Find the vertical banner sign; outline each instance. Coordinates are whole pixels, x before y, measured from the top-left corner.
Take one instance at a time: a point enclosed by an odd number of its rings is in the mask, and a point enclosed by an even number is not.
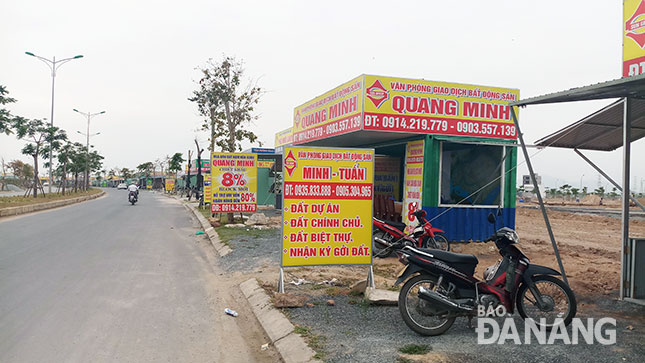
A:
[[[149,178],[146,181],[146,189],[152,189],[153,183],[153,179]]]
[[[623,0],[623,21],[622,25],[623,39],[623,56],[622,77],[629,77],[645,73],[645,1],[641,0]]]
[[[212,213],[221,212],[257,212],[257,154],[247,153],[212,153],[210,166],[211,174],[211,191],[212,196],[211,209]]]
[[[281,256],[281,266],[329,265],[371,265],[373,180],[374,166],[374,149],[350,149],[285,147],[283,161],[284,173],[283,246]]]
[[[387,156],[377,156],[375,160],[374,194],[377,195],[391,196],[396,200],[401,200],[400,195],[400,158]]]
[[[406,146],[405,177],[403,203],[403,222],[407,225],[406,232],[410,234],[412,227],[411,222],[414,222],[416,218],[412,213],[417,209],[421,208],[422,196],[424,157],[424,140],[410,141]],[[415,209],[415,202],[417,206]]]
[[[174,190],[175,183],[175,179],[173,178],[166,178],[165,181],[165,191],[170,191]]]
[[[204,203],[207,204],[211,204],[213,195],[212,196],[211,181],[211,175],[209,174],[205,174],[204,177]]]

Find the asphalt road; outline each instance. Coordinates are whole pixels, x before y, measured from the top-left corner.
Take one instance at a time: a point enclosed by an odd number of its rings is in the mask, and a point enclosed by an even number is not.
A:
[[[242,318],[233,318],[223,314],[223,309],[231,297],[222,295],[217,286],[217,270],[213,270],[204,252],[202,236],[195,236],[196,225],[178,201],[155,194],[143,192],[137,205],[129,206],[126,192],[108,188],[106,197],[64,208],[8,219],[0,220],[0,362],[65,362],[109,361],[132,362],[167,361],[177,362],[250,361],[261,360],[245,344],[244,331],[249,329],[237,326]]]

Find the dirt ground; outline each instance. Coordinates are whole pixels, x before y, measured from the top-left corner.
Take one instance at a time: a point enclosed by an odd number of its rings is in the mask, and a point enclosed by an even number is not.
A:
[[[569,281],[577,296],[589,296],[608,295],[619,290],[620,263],[620,245],[621,223],[620,218],[553,211],[549,211],[549,217]],[[534,209],[518,208],[516,212],[516,229],[520,237],[520,249],[528,256],[532,263],[546,266],[559,270],[555,255],[540,211]],[[339,285],[347,286],[367,276],[367,267],[336,266],[324,267],[320,267],[286,269],[285,283],[301,278],[314,282],[329,281],[335,277]],[[498,261],[500,257],[494,245],[481,243],[456,243],[451,245],[451,252],[474,254],[480,260],[475,275],[481,278],[484,270]],[[394,289],[393,284],[396,275],[403,267],[394,256],[386,259],[375,258],[373,266],[377,288]],[[636,219],[630,222],[630,236],[645,236],[645,220]]]

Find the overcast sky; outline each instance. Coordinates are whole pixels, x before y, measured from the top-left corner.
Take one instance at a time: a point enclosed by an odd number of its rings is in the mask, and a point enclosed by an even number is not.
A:
[[[102,132],[91,141],[105,157],[105,168],[130,167],[194,147],[195,136],[206,146],[207,134],[197,131],[201,119],[194,104],[188,101],[199,75],[195,69],[211,58],[218,60],[225,54],[245,60],[247,76],[259,79],[259,85],[266,90],[257,111],[260,117],[254,129],[265,146],[273,147],[274,133],[290,126],[294,107],[362,73],[516,88],[524,98],[621,77],[622,1],[323,1],[111,1],[107,2],[25,0],[0,3],[0,82],[18,102],[8,107],[15,114],[30,118],[50,118],[51,77],[47,66],[24,52],[60,59],[80,54],[85,57],[63,65],[56,76],[55,125],[66,129],[74,141],[86,142],[76,131],[86,129],[86,119],[72,110],[107,113],[92,119],[91,132]],[[608,100],[559,105],[533,106],[520,111],[520,122],[526,141],[530,143],[583,117],[612,102]],[[548,149],[531,158],[548,187],[567,183],[597,188],[598,174],[570,150]],[[620,181],[622,148],[613,153],[587,152],[588,156]],[[633,143],[633,189],[640,190],[645,174],[645,140]],[[19,153],[22,144],[12,136],[0,135],[0,156],[6,160],[29,159]],[[527,173],[525,165],[519,166],[519,175]]]

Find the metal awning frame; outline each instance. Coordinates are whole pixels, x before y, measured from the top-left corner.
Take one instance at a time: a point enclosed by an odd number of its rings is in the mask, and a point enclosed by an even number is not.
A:
[[[627,192],[622,192],[621,265],[620,292],[620,299],[629,299],[630,295],[629,286],[626,287],[630,264],[630,252],[627,247],[629,240],[629,221],[630,181],[632,103],[635,98],[645,98],[645,74],[638,76],[611,81],[595,85],[578,88],[510,103],[511,109],[511,116],[515,125],[520,143],[538,199],[542,213],[563,278],[568,283],[559,252],[548,217],[547,213],[535,176],[528,152],[519,125],[515,110],[515,106],[525,106],[533,104],[541,104],[613,98],[623,98],[623,118],[622,122],[623,134],[623,171],[622,190]],[[586,161],[590,162],[579,151],[575,150]],[[593,167],[599,170],[592,162]],[[614,184],[618,184],[609,179]]]

